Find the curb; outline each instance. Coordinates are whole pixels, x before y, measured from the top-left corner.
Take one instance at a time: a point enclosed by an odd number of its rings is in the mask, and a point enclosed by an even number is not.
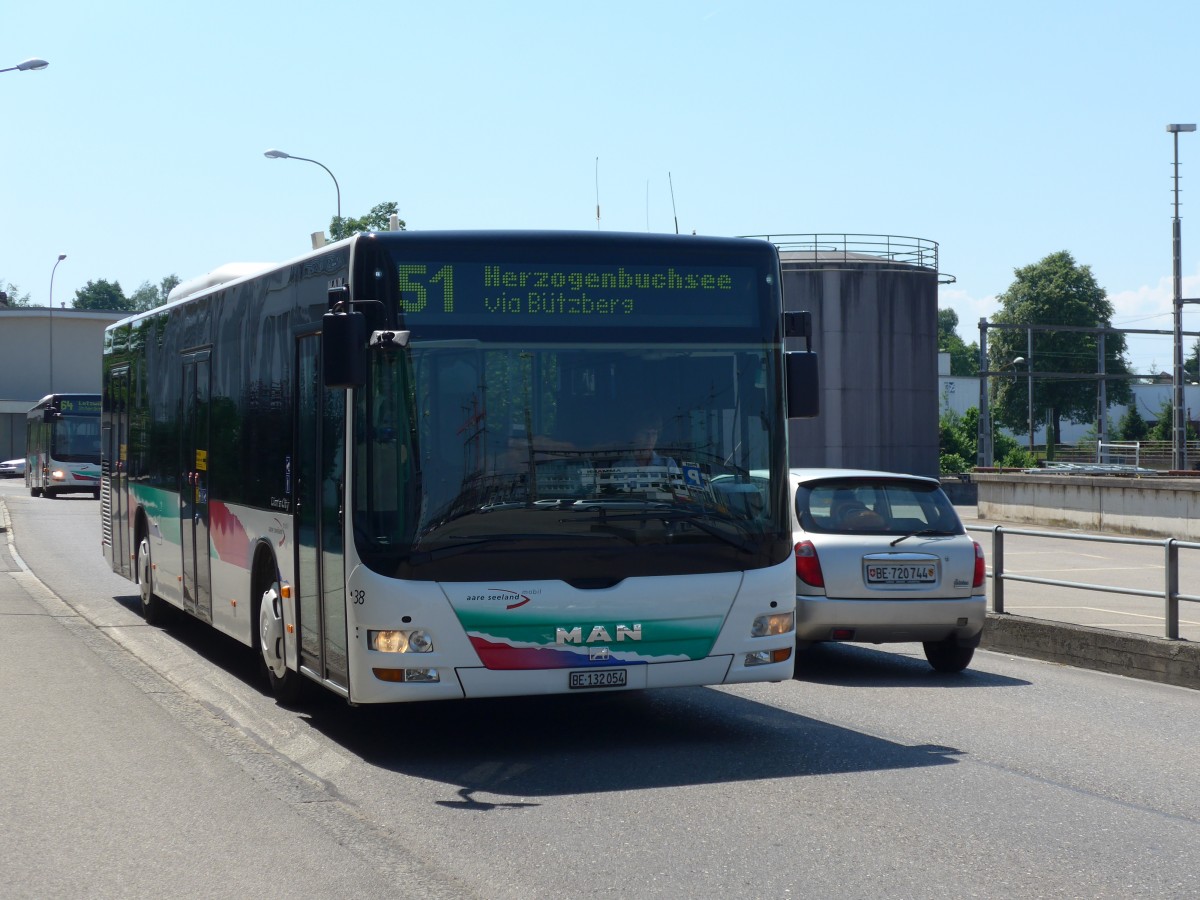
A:
[[[988,612],[981,644],[982,649],[1006,653],[1193,689],[1200,689],[1200,643],[1136,635],[1087,626],[1060,623],[1003,613]]]

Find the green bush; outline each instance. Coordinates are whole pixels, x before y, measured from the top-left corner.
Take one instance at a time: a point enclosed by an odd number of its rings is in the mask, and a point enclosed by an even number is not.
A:
[[[970,471],[975,465],[956,453],[942,453],[939,457],[939,470],[941,475],[954,475]]]
[[[1006,468],[1013,468],[1022,469],[1035,468],[1037,465],[1037,458],[1027,450],[1018,446],[1013,446],[1004,456],[1002,460],[998,458],[997,465]]]

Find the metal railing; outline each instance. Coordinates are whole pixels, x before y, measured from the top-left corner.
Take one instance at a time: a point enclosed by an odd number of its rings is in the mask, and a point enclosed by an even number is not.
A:
[[[1200,543],[1183,541],[1174,538],[1156,539],[1080,534],[1023,529],[1004,526],[981,526],[967,525],[968,532],[990,532],[992,536],[991,567],[987,577],[992,578],[992,610],[997,613],[1004,613],[1006,582],[1017,582],[1162,599],[1164,603],[1165,638],[1179,640],[1179,617],[1180,601],[1200,602],[1200,596],[1179,592],[1179,549],[1200,549]],[[1004,539],[1006,535],[1014,535],[1098,543],[1163,547],[1164,553],[1162,590],[1144,589],[1044,578],[1005,572],[1004,567]]]
[[[828,260],[859,261],[864,257],[901,263],[907,266],[919,266],[938,271],[938,242],[916,237],[885,235],[836,233],[814,233],[810,234],[784,234],[747,236],[773,242],[781,252],[808,254],[810,259]]]
[[[1122,462],[1144,468],[1168,471],[1172,469],[1172,443],[1168,441],[1149,440],[1100,443],[1094,440],[1083,440],[1073,445],[1057,444],[1053,455],[1057,461],[1078,463],[1097,462]],[[1200,441],[1192,440],[1187,442],[1188,460],[1200,460]]]

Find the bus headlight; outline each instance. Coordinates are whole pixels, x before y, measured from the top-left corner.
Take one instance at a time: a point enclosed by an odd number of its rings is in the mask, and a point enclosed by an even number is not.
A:
[[[51,479],[56,481],[60,481],[65,480],[65,474],[63,470],[53,470],[50,474]]]
[[[418,629],[411,631],[388,630],[374,631],[368,631],[368,646],[373,650],[390,653],[428,653],[433,651],[433,642],[428,633]]]
[[[792,651],[791,647],[767,650],[758,651],[746,654],[744,664],[749,667],[785,662],[791,657]]]
[[[759,637],[779,635],[791,633],[795,627],[794,623],[795,617],[794,612],[783,613],[758,616],[753,622],[751,630],[751,637]]]

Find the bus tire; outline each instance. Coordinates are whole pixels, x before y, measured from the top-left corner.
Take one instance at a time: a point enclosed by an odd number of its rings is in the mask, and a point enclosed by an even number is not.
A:
[[[293,705],[300,699],[302,686],[302,675],[288,668],[286,662],[286,638],[283,617],[283,607],[280,583],[274,582],[263,594],[259,603],[258,630],[260,663],[267,677],[272,694],[280,705]]]
[[[143,535],[138,546],[136,568],[141,612],[147,625],[159,625],[163,623],[167,612],[165,602],[153,592],[153,571],[150,545],[147,537]]]
[[[35,486],[31,486],[29,490],[30,490],[30,497],[38,497],[41,493],[41,489]]]

